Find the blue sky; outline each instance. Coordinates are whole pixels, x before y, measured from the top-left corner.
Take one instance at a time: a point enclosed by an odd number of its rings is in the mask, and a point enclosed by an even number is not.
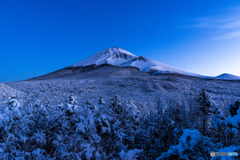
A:
[[[240,76],[240,0],[198,0],[200,1],[187,0],[95,0],[0,0],[0,82],[17,81],[45,74],[68,66],[84,59],[108,47],[121,47],[139,56],[141,55],[178,68],[184,70],[208,76],[216,76],[223,73],[230,73]]]

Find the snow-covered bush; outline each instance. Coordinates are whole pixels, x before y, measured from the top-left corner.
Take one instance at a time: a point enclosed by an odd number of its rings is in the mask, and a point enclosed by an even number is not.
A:
[[[101,95],[98,103],[98,105],[103,105],[107,103],[104,101],[102,96]]]
[[[137,156],[143,151],[138,149],[132,149],[134,150],[130,150],[126,152],[123,150],[121,150],[120,154],[119,152],[119,156],[123,159],[121,160],[138,160],[136,159],[140,156]]]
[[[102,96],[98,102],[87,100],[86,103],[77,101],[72,93],[64,103],[57,101],[56,105],[47,103],[50,100],[41,101],[37,99],[24,104],[30,105],[21,105],[15,95],[10,97],[7,103],[0,108],[0,158],[11,159],[45,159],[49,160],[64,159],[104,159],[108,160],[113,159],[117,160],[144,159],[168,159],[179,158],[186,159],[190,158],[201,159],[209,155],[210,151],[218,151],[228,143],[222,143],[215,140],[216,132],[210,132],[211,123],[206,123],[206,127],[209,131],[210,138],[204,136],[194,128],[193,121],[189,122],[187,115],[191,115],[191,110],[184,109],[185,106],[174,99],[171,103],[167,103],[162,106],[158,106],[159,110],[155,109],[148,109],[148,105],[144,106],[135,105],[132,99],[127,101],[116,96],[110,101],[104,101]],[[221,113],[221,110],[211,107],[211,112],[207,113],[209,119],[213,119],[214,128],[221,128],[222,139],[229,140],[229,133],[223,133],[224,123],[224,118]],[[227,122],[237,129],[234,120],[239,113],[238,105],[229,106],[230,117]],[[237,140],[237,132],[229,132],[234,135],[231,141]],[[207,105],[214,103],[210,101],[206,101]],[[164,112],[161,111],[164,106]],[[151,102],[146,103],[151,105]],[[229,146],[233,144],[229,143]]]
[[[186,129],[185,130],[184,128],[183,133],[179,140],[179,144],[174,146],[171,146],[169,150],[161,155],[157,160],[166,160],[164,159],[170,160],[175,158],[179,158],[188,160],[190,158],[206,159],[207,155],[209,154],[212,149],[216,149],[216,147],[211,141],[208,137],[206,137],[202,136],[200,132],[196,130]]]
[[[12,110],[17,109],[15,108],[20,108],[21,106],[17,99],[18,98],[14,95],[13,95],[8,99],[7,104],[9,109]]]
[[[237,100],[234,104],[230,104],[227,108],[228,112],[229,110],[229,115],[227,119],[227,125],[234,131],[240,131],[240,102],[238,101]]]
[[[126,108],[126,118],[127,118],[131,120],[136,123],[140,123],[141,117],[141,113],[137,108],[133,102],[132,100],[129,100],[127,105]]]

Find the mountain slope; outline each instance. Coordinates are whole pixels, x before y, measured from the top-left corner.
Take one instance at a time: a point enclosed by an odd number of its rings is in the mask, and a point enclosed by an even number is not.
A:
[[[119,66],[132,66],[138,68],[142,71],[147,72],[154,74],[163,73],[177,73],[190,76],[199,76],[196,74],[184,71],[181,70],[176,68],[159,62],[140,56],[141,57],[138,57],[133,60],[128,62],[121,65]]]

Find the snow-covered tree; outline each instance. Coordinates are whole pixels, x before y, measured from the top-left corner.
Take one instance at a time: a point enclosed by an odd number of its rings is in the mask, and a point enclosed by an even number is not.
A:
[[[198,99],[197,100],[197,101],[199,104],[196,109],[195,111],[197,112],[194,114],[200,116],[200,118],[202,121],[202,132],[205,137],[206,133],[206,127],[207,129],[206,124],[207,120],[209,119],[213,112],[216,107],[216,104],[209,93],[207,91],[203,90],[202,90],[201,94],[200,94]]]
[[[220,107],[216,107],[213,112],[212,117],[213,129],[213,131],[214,129],[217,134],[218,140],[220,143],[222,136],[225,140],[224,134],[225,136],[224,132],[224,129],[223,129],[225,126],[224,122],[225,120],[225,116],[222,109]]]
[[[78,106],[78,102],[76,97],[73,96],[73,94],[70,94],[69,98],[66,100],[67,104],[66,103],[67,109],[67,110],[69,113],[69,114],[73,112],[76,112],[78,110],[82,110],[82,108]]]
[[[110,107],[110,109],[111,107],[113,111],[118,114],[123,114],[124,110],[122,105],[122,101],[118,95],[114,95],[116,96],[112,99],[110,100],[112,101]]]
[[[174,146],[171,146],[169,150],[161,155],[157,160],[165,160],[178,159],[189,160],[189,158],[198,159],[202,159],[206,160],[208,159],[207,156],[213,148],[214,149],[215,149],[215,145],[212,143],[211,142],[209,138],[207,137],[202,136],[200,132],[196,130],[186,129],[185,130],[184,128],[183,133],[179,140],[179,144]]]
[[[240,131],[240,102],[238,101],[237,100],[234,104],[230,104],[227,108],[228,112],[229,110],[229,115],[227,119],[227,125],[234,131],[238,131],[236,130]]]
[[[17,97],[16,95],[13,95],[8,99],[7,103],[8,107],[10,110],[14,110],[16,108],[22,107],[20,106],[22,105],[18,102]]]
[[[18,98],[14,95],[12,95],[8,100],[6,104],[7,104],[7,107],[5,111],[3,112],[6,114],[11,117],[16,118],[20,118],[21,114],[21,107],[22,107],[21,105],[17,99]]]
[[[126,105],[126,118],[127,118],[136,123],[140,123],[141,117],[141,113],[135,105],[131,99],[127,102],[129,103]]]
[[[20,105],[16,97],[10,97],[9,101],[0,109],[0,158],[11,159],[44,159],[48,160],[59,159],[113,159],[117,160],[138,159],[168,159],[180,158],[185,159],[204,159],[212,150],[217,151],[224,147],[232,145],[219,142],[215,144],[213,132],[208,131],[211,138],[203,136],[197,130],[193,129],[195,126],[187,125],[189,120],[186,116],[187,112],[191,117],[191,112],[184,109],[187,105],[179,102],[177,98],[168,103],[160,104],[161,106],[155,108],[147,109],[152,103],[150,100],[141,106],[130,99],[127,102],[118,96],[114,97],[111,102],[104,102],[102,98],[97,102],[87,100],[87,103],[77,102],[76,98],[71,94],[65,104],[59,103],[62,99],[57,100],[55,105],[48,103],[48,100],[44,101],[37,100],[34,102],[27,99],[29,105]],[[239,114],[239,102],[228,106],[229,112],[228,124],[237,130],[238,125],[235,120]],[[214,124],[221,127],[223,121],[220,109],[212,106],[209,120],[213,119]],[[14,109],[19,110],[20,116],[15,116]],[[226,141],[228,140],[228,134],[222,130],[221,134],[225,133]],[[213,102],[210,98],[209,102],[203,103],[206,106]],[[238,132],[233,132],[236,141]],[[237,141],[234,146],[238,147]],[[205,102],[204,97],[201,102]],[[192,129],[183,129],[188,127]],[[162,111],[164,106],[164,114]]]
[[[98,103],[98,105],[103,105],[107,103],[104,101],[102,96],[101,95]]]

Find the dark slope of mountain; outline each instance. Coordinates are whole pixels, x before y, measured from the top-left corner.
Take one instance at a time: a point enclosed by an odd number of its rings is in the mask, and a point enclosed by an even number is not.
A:
[[[64,68],[54,72],[41,76],[28,79],[28,81],[35,80],[40,80],[57,79],[61,78],[70,79],[79,79],[95,77],[96,78],[105,78],[111,76],[123,76],[123,77],[132,75],[140,76],[144,76],[149,75],[149,73],[141,72],[138,68],[132,67],[122,67],[106,64],[101,64],[103,65],[96,66],[92,65],[81,67],[70,67]]]

